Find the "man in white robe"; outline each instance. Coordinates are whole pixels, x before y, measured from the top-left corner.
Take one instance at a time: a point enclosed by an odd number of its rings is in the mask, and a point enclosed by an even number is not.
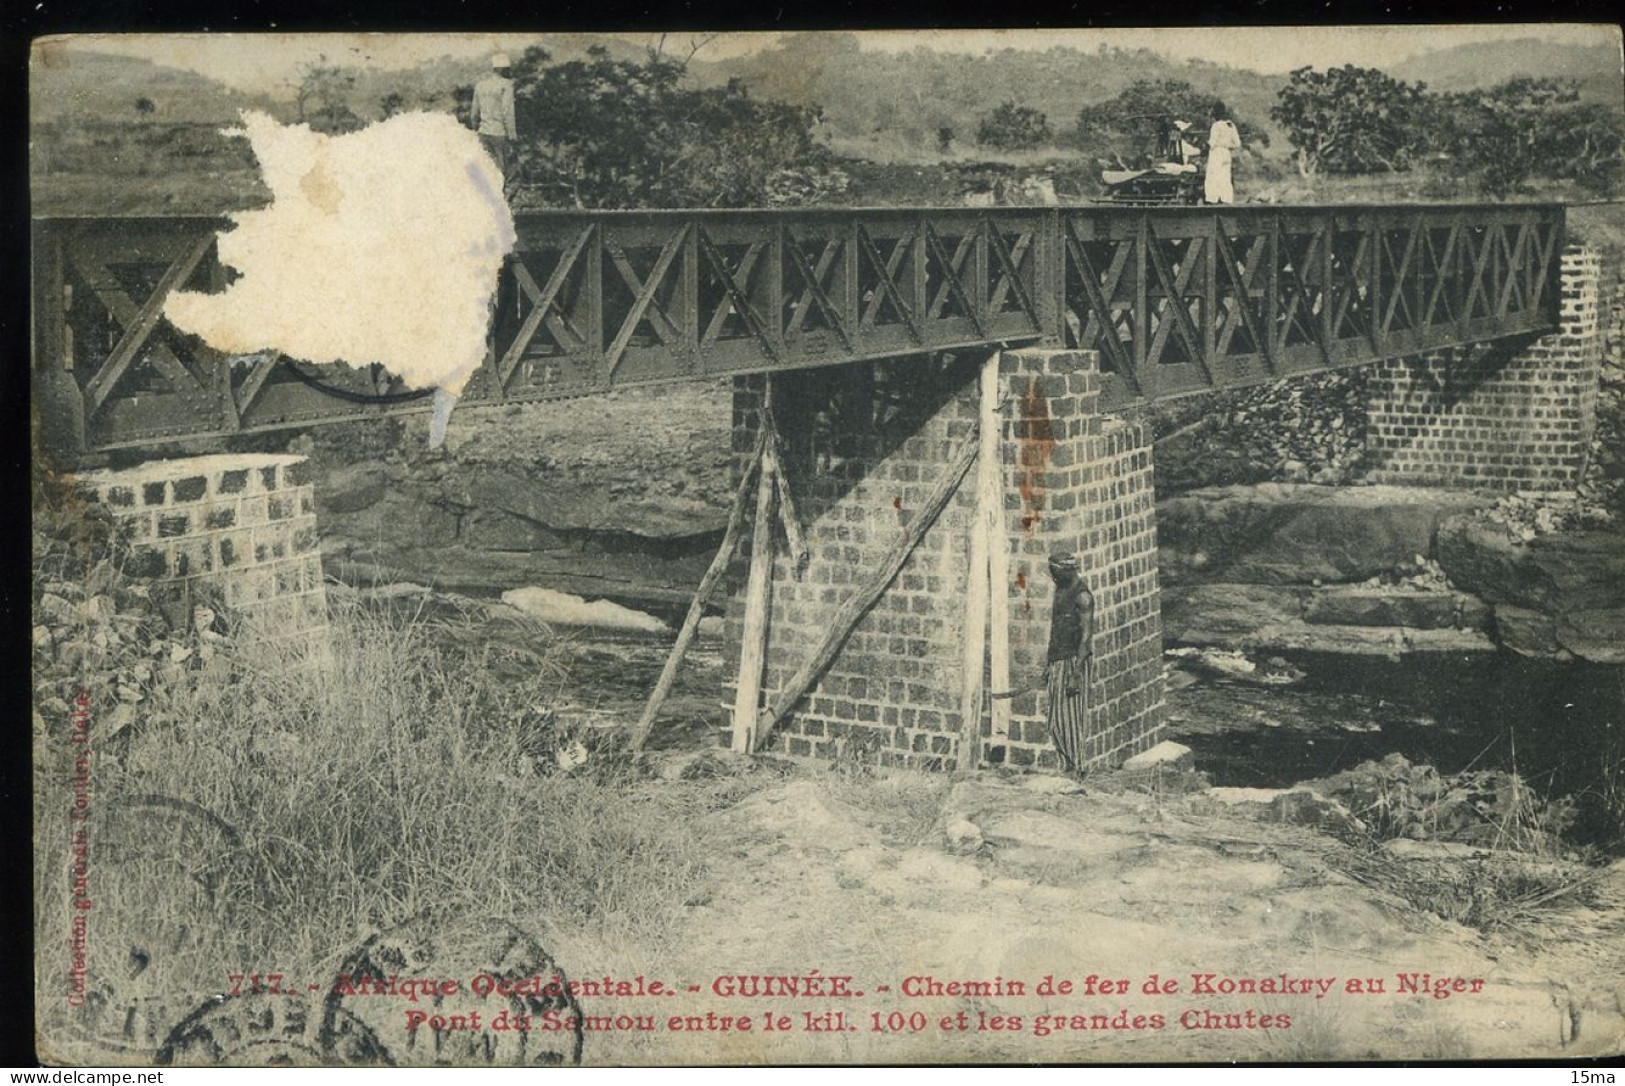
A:
[[[1234,197],[1232,178],[1233,153],[1241,147],[1239,133],[1234,123],[1221,113],[1212,125],[1209,136],[1208,153],[1204,187],[1204,195],[1206,204],[1234,204]]]

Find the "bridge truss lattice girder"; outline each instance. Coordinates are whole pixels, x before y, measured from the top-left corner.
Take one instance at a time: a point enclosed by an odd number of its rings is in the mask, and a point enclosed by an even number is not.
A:
[[[464,393],[467,402],[520,402],[575,397],[642,385],[1023,343],[1096,350],[1102,361],[1104,407],[1233,387],[1482,341],[1543,333],[1557,324],[1564,209],[1553,205],[1420,205],[1403,207],[908,209],[760,211],[546,212],[518,216],[518,245],[500,279],[486,363]],[[46,422],[83,450],[136,446],[187,437],[295,427],[426,407],[378,365],[304,367],[270,355],[230,361],[162,319],[163,300],[172,289],[222,289],[230,277],[215,255],[216,219],[37,219],[34,233],[35,381],[50,390]]]

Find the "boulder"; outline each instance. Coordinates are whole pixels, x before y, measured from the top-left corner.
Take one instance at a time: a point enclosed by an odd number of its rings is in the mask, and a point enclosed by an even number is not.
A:
[[[1470,629],[1417,629],[1401,627],[1375,627],[1351,625],[1314,625],[1300,623],[1296,625],[1268,628],[1242,643],[1249,648],[1282,651],[1387,656],[1394,658],[1410,654],[1431,653],[1486,653],[1495,651],[1495,644],[1484,632]]]
[[[1457,842],[1396,838],[1381,843],[1382,852],[1401,858],[1434,861],[1448,861],[1468,859],[1485,856],[1485,850],[1477,846]]]
[[[1019,810],[1001,816],[984,831],[985,838],[998,846],[1049,849],[1064,851],[1090,851],[1093,844],[1079,821],[1040,811]]]
[[[530,518],[512,514],[498,508],[476,508],[462,519],[459,539],[466,547],[481,550],[516,551],[540,551],[557,550],[567,545],[564,537]]]
[[[1297,789],[1280,795],[1271,801],[1268,810],[1271,818],[1277,821],[1313,826],[1334,834],[1354,834],[1363,830],[1363,826],[1341,802],[1307,789]]]
[[[1465,491],[1384,486],[1342,487],[1270,483],[1260,485],[1202,488],[1158,503],[1159,558],[1164,584],[1224,582],[1258,584],[1344,583],[1362,581],[1432,553],[1435,535],[1443,521],[1491,504],[1487,496]]]
[[[751,833],[760,839],[771,840],[776,837],[808,851],[824,851],[837,854],[878,847],[879,841],[870,824],[843,802],[833,796],[819,783],[809,780],[793,780],[782,785],[753,793],[735,807],[739,826],[751,828]]]
[[[1557,617],[1555,635],[1561,647],[1581,659],[1600,664],[1625,664],[1625,608],[1596,608],[1567,611]]]
[[[632,554],[586,555],[571,551],[549,552],[481,550],[455,545],[376,548],[355,543],[331,547],[324,538],[323,559],[325,572],[348,583],[364,585],[400,580],[430,581],[439,588],[483,596],[529,585],[540,585],[589,598],[606,598],[647,607],[687,607],[710,555],[699,552],[664,560],[648,555]]]
[[[677,772],[678,778],[684,780],[702,780],[742,776],[755,769],[755,763],[750,756],[723,749],[709,748],[682,762]]]
[[[1043,795],[1066,795],[1083,793],[1085,789],[1081,783],[1068,777],[1045,775],[1035,775],[1022,782],[1022,788],[1027,791]]]
[[[1161,594],[1162,619],[1165,639],[1171,642],[1204,644],[1225,641],[1227,636],[1254,632],[1263,627],[1298,621],[1302,613],[1306,590],[1281,586],[1244,584],[1166,585]]]
[[[1351,588],[1332,588],[1311,592],[1308,596],[1303,617],[1306,622],[1317,625],[1395,626],[1422,629],[1455,629],[1464,609],[1463,601],[1470,599],[1462,594],[1355,587]]]
[[[1556,657],[1562,652],[1556,634],[1556,618],[1542,611],[1501,604],[1494,608],[1495,637],[1500,645],[1521,655],[1536,657]]]
[[[1463,630],[1488,631],[1493,620],[1493,608],[1478,597],[1464,593],[1460,593],[1456,596],[1459,607],[1456,627]]]
[[[457,411],[444,448],[430,455],[424,448],[419,418],[404,433],[380,432],[372,442],[327,442],[319,459],[326,473],[318,482],[324,560],[330,572],[365,583],[402,578],[483,594],[537,584],[588,597],[686,604],[716,548],[731,497],[731,385],[724,381],[644,390],[559,404],[466,406]]]
[[[1601,531],[1580,531],[1549,534],[1526,543],[1510,539],[1502,527],[1473,518],[1455,517],[1440,525],[1437,560],[1453,584],[1490,602],[1561,614],[1575,610],[1625,607],[1625,534]]]
[[[1126,760],[1121,767],[1127,772],[1142,772],[1163,769],[1188,769],[1194,767],[1194,756],[1191,748],[1175,742],[1165,740],[1149,749]]]
[[[638,487],[623,493],[607,492],[601,480],[586,477],[541,472],[523,475],[486,466],[470,470],[457,489],[457,499],[475,507],[498,510],[532,523],[556,530],[631,533],[650,538],[670,538],[721,530],[727,519],[727,506],[714,502],[708,494],[676,495]]]
[[[1312,624],[1300,618],[1248,627],[1243,624],[1210,625],[1203,614],[1187,609],[1176,612],[1174,623],[1164,622],[1165,643],[1195,646],[1220,646],[1232,652],[1305,652],[1396,657],[1411,653],[1438,652],[1464,653],[1493,652],[1496,644],[1479,628],[1424,628],[1343,624]],[[1247,668],[1247,675],[1260,682],[1292,681],[1290,676],[1252,675],[1253,668]],[[1180,665],[1212,673],[1215,669],[1203,666],[1207,661],[1194,659]]]
[[[1254,805],[1267,806],[1291,790],[1244,787],[1212,787],[1205,793],[1207,797],[1225,806]]]
[[[958,853],[970,853],[979,850],[984,842],[981,830],[973,823],[963,818],[956,818],[949,819],[943,831],[948,850]]]
[[[454,510],[432,501],[416,490],[391,486],[385,487],[379,499],[346,514],[331,506],[320,522],[324,538],[324,552],[329,551],[329,538],[335,550],[342,552],[347,542],[352,541],[355,546],[388,550],[431,550],[453,543],[457,536],[459,519]],[[349,494],[360,501],[358,492],[350,489]]]
[[[933,850],[917,848],[904,853],[892,869],[883,864],[870,879],[880,892],[896,895],[906,894],[923,886],[933,887],[937,891],[950,891],[973,892],[979,890],[986,880],[981,870],[974,862],[949,857]]]

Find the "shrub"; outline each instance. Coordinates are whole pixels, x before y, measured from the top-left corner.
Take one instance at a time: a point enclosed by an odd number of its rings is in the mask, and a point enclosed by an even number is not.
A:
[[[1001,151],[1030,150],[1051,143],[1054,138],[1044,112],[1007,101],[980,118],[975,139],[979,146]]]

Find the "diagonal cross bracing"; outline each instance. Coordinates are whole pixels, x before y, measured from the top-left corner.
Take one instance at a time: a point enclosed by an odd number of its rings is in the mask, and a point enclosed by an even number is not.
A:
[[[469,390],[468,399],[547,400],[634,385],[895,357],[1069,341],[1101,353],[1109,378],[1101,392],[1106,405],[1227,387],[1483,340],[1537,334],[1555,327],[1564,211],[1555,204],[1370,207],[797,209],[782,211],[537,212],[518,215],[519,242],[500,296],[517,300],[517,319],[493,324],[487,380]],[[271,429],[422,408],[403,399],[369,405],[363,398],[400,382],[338,367],[311,386],[270,356],[221,374],[217,354],[169,329],[162,315],[167,295],[206,271],[223,282],[212,253],[218,219],[42,219],[35,222],[36,364],[69,372],[83,399],[86,449],[123,447],[182,436]],[[364,400],[323,395],[321,384],[343,387]],[[544,280],[536,253],[558,254]]]

